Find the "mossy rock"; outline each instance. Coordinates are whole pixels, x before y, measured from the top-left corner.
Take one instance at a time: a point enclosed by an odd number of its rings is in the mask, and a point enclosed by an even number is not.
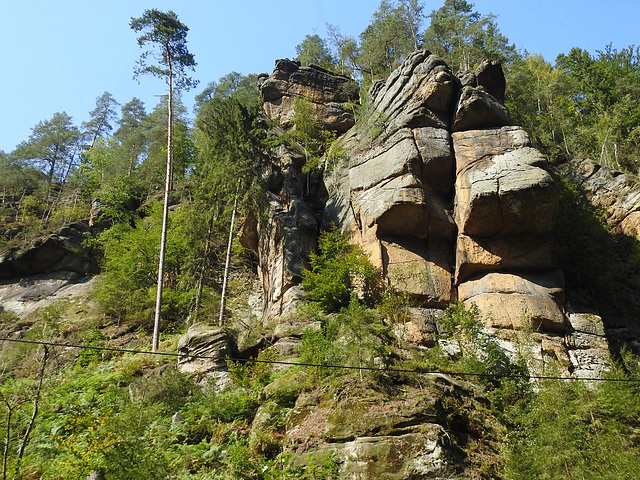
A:
[[[435,396],[415,392],[411,397],[383,400],[379,397],[365,398],[347,398],[333,407],[328,419],[328,427],[324,438],[330,441],[344,441],[361,436],[376,435],[397,435],[413,430],[416,426],[426,423],[437,423],[442,420],[439,406]]]
[[[264,387],[260,395],[260,401],[263,402],[270,400],[284,407],[293,407],[297,398],[304,389],[305,385],[309,385],[309,375],[303,371],[293,371],[285,374]]]

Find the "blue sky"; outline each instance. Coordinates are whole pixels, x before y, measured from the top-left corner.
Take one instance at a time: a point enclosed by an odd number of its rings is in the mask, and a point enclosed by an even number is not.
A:
[[[295,47],[309,33],[326,37],[326,22],[339,26],[343,34],[356,36],[367,26],[380,0],[199,0],[168,1],[164,0],[0,0],[0,64],[4,67],[0,79],[0,149],[9,152],[30,135],[32,127],[40,121],[50,119],[55,112],[67,111],[77,125],[87,120],[98,96],[108,90],[122,105],[136,96],[144,101],[148,111],[157,103],[156,95],[164,93],[164,83],[148,76],[141,78],[139,83],[132,78],[133,67],[141,52],[136,43],[136,35],[128,26],[131,17],[141,16],[145,9],[174,10],[189,29],[188,46],[198,63],[194,77],[200,80],[200,85],[183,99],[191,111],[193,95],[209,83],[232,71],[243,73],[271,72],[276,58],[295,57]],[[520,49],[541,54],[552,62],[559,53],[567,53],[574,45],[594,53],[610,42],[617,49],[640,43],[637,33],[640,4],[637,0],[470,0],[480,14],[495,13],[501,32]],[[424,0],[428,12],[441,6],[443,0]]]

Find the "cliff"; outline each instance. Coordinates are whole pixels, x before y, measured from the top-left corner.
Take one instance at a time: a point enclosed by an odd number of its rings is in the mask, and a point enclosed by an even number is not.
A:
[[[447,305],[456,300],[476,305],[487,327],[512,342],[524,331],[541,361],[548,355],[562,361],[574,375],[597,374],[608,364],[608,343],[595,334],[576,351],[575,342],[565,341],[579,331],[595,332],[603,329],[600,318],[586,311],[567,310],[564,279],[556,254],[556,222],[561,188],[544,156],[532,146],[526,131],[512,123],[503,104],[505,83],[501,66],[485,61],[475,72],[457,78],[442,60],[426,51],[415,52],[383,82],[374,83],[355,123],[344,92],[345,79],[326,71],[279,59],[271,76],[263,76],[261,87],[265,114],[287,129],[297,97],[308,98],[316,107],[316,119],[325,129],[336,129],[335,117],[342,119],[336,148],[342,153],[338,163],[326,167],[322,176],[310,179],[300,171],[305,155],[291,148],[281,147],[274,158],[284,176],[270,185],[268,224],[249,236],[259,239],[260,273],[265,293],[264,320],[274,319],[294,310],[303,294],[299,286],[310,250],[315,247],[318,232],[334,223],[364,249],[391,287],[409,294],[416,306],[406,326],[420,342],[432,343],[439,316]],[[634,213],[619,222],[633,228]],[[328,121],[324,101],[334,113]],[[587,349],[590,362],[580,359]],[[621,204],[630,206],[630,193]]]

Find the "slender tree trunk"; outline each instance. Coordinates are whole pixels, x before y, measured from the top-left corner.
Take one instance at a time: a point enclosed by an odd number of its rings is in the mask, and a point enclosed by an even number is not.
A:
[[[212,212],[208,227],[206,240],[203,258],[203,263],[200,272],[198,282],[198,289],[195,301],[194,311],[193,313],[194,321],[197,321],[203,290],[204,280],[204,276],[210,249],[210,243],[212,232],[214,217],[213,211]]]
[[[15,473],[17,478],[19,478],[19,472],[27,443],[35,422],[39,409],[39,401],[43,384],[47,360],[49,351],[47,345],[43,345],[44,350],[39,375],[39,380],[38,385],[33,402],[33,410],[31,418],[24,435],[22,441],[18,454],[18,458]]]
[[[164,272],[164,265],[166,249],[168,220],[169,196],[171,184],[172,162],[173,145],[172,144],[172,126],[173,122],[172,99],[172,80],[171,57],[167,52],[169,70],[168,83],[168,90],[167,153],[164,196],[163,217],[159,260],[156,303],[152,344],[152,352],[157,351],[159,344],[159,331],[161,315]]]
[[[239,189],[239,183],[238,183],[234,200],[234,204],[232,213],[230,229],[228,243],[223,280],[223,284],[220,303],[219,324],[221,326],[223,325],[224,311],[225,310],[226,294],[229,272],[232,243],[233,239],[233,233],[237,204],[237,200]]]
[[[7,480],[7,465],[10,445],[11,435],[11,424],[14,407],[11,406],[7,400],[3,395],[3,399],[7,407],[7,415],[5,435],[5,443],[3,451],[3,469],[2,480]]]

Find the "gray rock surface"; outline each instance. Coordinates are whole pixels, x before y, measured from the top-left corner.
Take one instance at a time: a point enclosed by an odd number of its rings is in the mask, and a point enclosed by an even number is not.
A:
[[[191,375],[199,383],[207,382],[220,390],[230,385],[232,381],[228,369],[227,363],[229,358],[236,358],[236,348],[232,338],[223,329],[201,324],[193,324],[179,340],[178,345],[178,369],[183,373]]]

